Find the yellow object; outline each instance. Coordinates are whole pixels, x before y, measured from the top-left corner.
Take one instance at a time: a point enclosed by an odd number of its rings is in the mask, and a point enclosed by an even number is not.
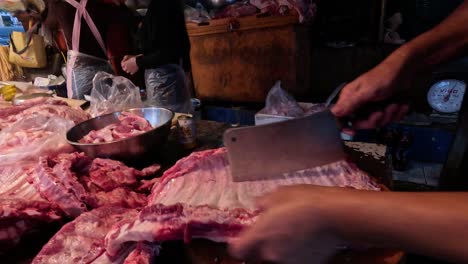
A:
[[[47,64],[47,58],[46,54],[44,38],[42,36],[32,33],[36,27],[30,24],[30,30],[27,32],[21,32],[15,31],[11,32],[10,39],[10,46],[9,61],[14,64],[22,67],[29,68],[44,68]]]
[[[0,46],[0,81],[11,81],[15,80],[20,77],[23,76],[23,71],[21,67],[10,63],[9,60],[9,48],[6,46]]]
[[[15,97],[17,89],[16,90],[16,86],[12,85],[6,85],[2,87],[0,91],[2,96],[5,101],[11,101]]]

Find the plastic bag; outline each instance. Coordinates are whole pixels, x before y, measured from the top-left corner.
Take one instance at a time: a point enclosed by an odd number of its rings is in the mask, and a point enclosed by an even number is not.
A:
[[[184,12],[186,22],[199,23],[203,23],[207,22],[212,19],[211,18],[210,14],[208,12],[203,6],[202,4],[198,3],[197,2],[196,8],[192,7],[188,5],[185,5]]]
[[[286,7],[290,9],[291,10],[295,10],[296,12],[299,16],[299,22],[302,23],[307,23],[313,21],[316,15],[317,11],[317,6],[314,0],[277,0],[278,4],[278,6],[282,7]]]
[[[147,100],[146,105],[156,107],[162,107],[178,113],[192,113],[191,96],[185,81],[185,74],[183,70],[180,66],[171,64],[172,65],[167,65],[154,69],[149,69],[145,71],[145,80],[147,95]]]
[[[256,7],[252,5],[247,1],[243,1],[245,2],[238,2],[231,5],[229,5],[219,12],[214,16],[214,19],[231,18],[236,18],[254,15],[257,13],[257,7]]]
[[[68,63],[71,63],[74,59],[75,61],[74,65],[66,65],[71,68],[71,76],[67,76],[67,78],[71,78],[71,87],[67,87],[68,91],[68,97],[75,99],[84,99],[84,95],[89,95],[93,86],[93,79],[97,72],[101,71],[111,73],[113,72],[112,68],[109,62],[103,59],[70,50],[68,53]]]
[[[266,106],[263,113],[273,115],[293,117],[301,117],[305,115],[304,111],[301,107],[291,95],[281,88],[281,81],[277,81],[273,88],[269,92],[266,99]]]
[[[116,76],[103,72],[98,72],[95,76],[92,82],[93,84],[90,99],[90,114],[94,117],[118,111],[121,111],[132,108],[138,108],[143,106],[139,89],[129,80],[121,76]]]
[[[58,117],[48,117],[40,115],[34,115],[21,120],[0,132],[0,159],[2,162],[1,166],[19,164],[20,162],[35,161],[39,157],[45,155],[55,155],[60,153],[73,151],[73,148],[68,143],[65,136],[68,130],[74,126],[74,122]]]

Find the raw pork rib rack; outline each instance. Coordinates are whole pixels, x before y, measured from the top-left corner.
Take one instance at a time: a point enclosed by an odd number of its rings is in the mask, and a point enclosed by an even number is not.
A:
[[[90,117],[87,113],[79,109],[75,109],[71,107],[65,102],[60,100],[49,98],[35,98],[37,99],[32,99],[25,103],[21,105],[4,108],[0,109],[0,130],[7,127],[12,124],[26,117],[30,117],[32,115],[40,115],[48,117],[53,117],[51,116],[59,117],[73,121],[76,124],[86,120]]]
[[[204,238],[219,242],[225,242],[238,234],[240,230],[252,224],[259,213],[255,207],[254,202],[256,197],[272,191],[281,186],[301,184],[312,184],[326,186],[348,187],[365,190],[381,190],[365,173],[350,163],[343,161],[317,168],[286,174],[284,179],[253,182],[233,182],[230,173],[226,150],[222,148],[195,153],[177,162],[173,167],[166,171],[162,177],[154,186],[147,207],[140,212],[135,220],[118,224],[106,235],[106,243],[107,253],[111,256],[116,256],[126,249],[128,242],[137,242],[141,241],[154,242],[183,239],[188,242],[191,238]]]
[[[147,202],[147,197],[145,187],[149,185],[142,178],[155,174],[159,170],[160,166],[156,165],[151,166],[141,171],[128,167],[118,161],[97,158],[93,160],[81,153],[72,153],[68,154],[61,154],[56,157],[41,157],[35,171],[31,175],[30,180],[41,196],[54,204],[58,205],[68,216],[76,217],[89,209],[105,206],[119,206],[129,208],[134,208],[143,207]]]
[[[104,241],[104,237],[112,226],[120,222],[124,222],[129,221],[136,217],[137,211],[133,209],[128,209],[112,207],[102,207],[81,215],[72,222],[65,225],[61,229],[42,249],[32,262],[33,264],[46,263],[104,263],[109,264],[114,263],[119,264],[121,263],[150,264],[154,258],[159,252],[159,246],[155,244],[145,243],[140,243],[129,246],[119,255],[112,257],[108,256],[105,252]]]
[[[83,110],[70,108],[65,102],[50,98],[36,98],[28,101],[21,105],[8,107],[0,109],[0,245],[0,255],[18,244],[23,236],[49,227],[61,222],[63,218],[63,213],[57,206],[42,198],[32,185],[28,183],[28,175],[37,162],[37,158],[42,155],[55,155],[62,152],[67,152],[73,149],[66,143],[65,132],[75,124],[90,118]]]

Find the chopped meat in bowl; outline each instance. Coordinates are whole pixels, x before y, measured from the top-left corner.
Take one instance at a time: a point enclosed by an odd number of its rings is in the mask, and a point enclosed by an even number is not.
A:
[[[91,131],[78,142],[82,143],[86,143],[93,144],[100,143],[111,142],[127,138],[138,135],[151,130],[153,128],[147,119],[134,114],[127,112],[122,112],[118,118],[120,122],[113,124],[111,124],[101,129]]]

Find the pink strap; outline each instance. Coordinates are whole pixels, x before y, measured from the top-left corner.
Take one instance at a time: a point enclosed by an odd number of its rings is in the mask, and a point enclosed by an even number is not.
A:
[[[95,38],[103,51],[105,56],[107,57],[107,51],[103,40],[101,35],[89,14],[86,9],[86,7],[88,0],[83,0],[79,3],[74,0],[64,0],[77,9],[75,16],[72,37],[72,50],[79,52],[80,39],[81,27],[81,19],[83,16],[85,20]],[[66,68],[67,76],[67,94],[69,98],[73,98],[72,79],[72,70],[76,62],[77,57],[75,55],[71,55],[67,64]]]
[[[74,22],[72,38],[72,49],[78,52],[79,48],[81,28],[81,19],[83,16],[85,20],[95,38],[106,56],[107,56],[107,50],[103,39],[94,22],[86,9],[86,7],[88,0],[83,0],[79,3],[74,0],[64,0],[77,9]]]
[[[69,55],[69,59],[66,65],[66,72],[67,76],[66,80],[67,90],[67,95],[69,99],[73,98],[73,93],[72,72],[73,68],[76,62],[76,56],[74,55],[70,56]]]

